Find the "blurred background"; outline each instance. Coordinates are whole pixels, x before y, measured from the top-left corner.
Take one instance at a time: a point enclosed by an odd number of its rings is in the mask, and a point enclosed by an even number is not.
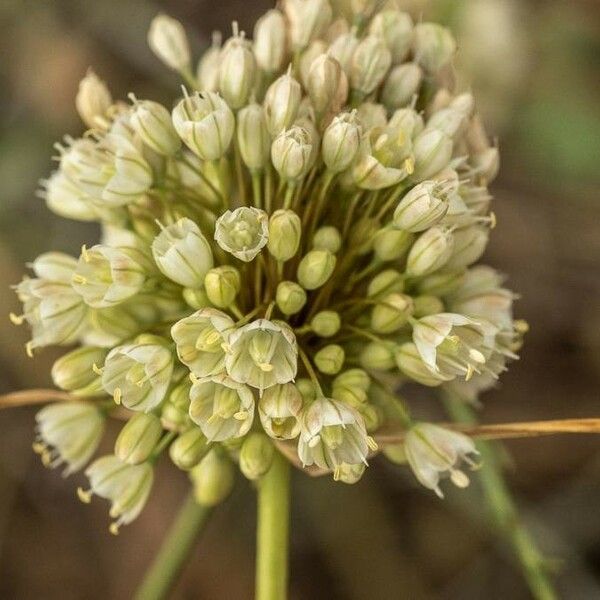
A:
[[[498,137],[503,159],[501,174],[493,187],[498,223],[485,261],[509,275],[509,285],[521,294],[516,313],[532,326],[520,359],[486,397],[481,419],[487,423],[600,415],[600,200],[598,196],[600,147],[600,6],[596,0],[512,0],[418,1],[401,2],[416,16],[434,17],[449,25],[459,38],[460,87],[473,90],[490,131]],[[184,21],[198,56],[215,28],[228,31],[233,18],[249,33],[256,18],[272,5],[266,0],[176,0],[162,3],[137,0],[1,0],[0,13],[0,315],[19,310],[9,285],[20,281],[25,263],[50,248],[77,254],[82,243],[96,240],[95,227],[56,218],[35,195],[39,180],[52,170],[52,144],[66,133],[79,135],[82,130],[73,105],[78,82],[91,64],[117,97],[134,90],[136,95],[169,102],[179,82],[150,54],[145,41],[148,22],[161,9]],[[530,597],[510,548],[484,520],[477,481],[466,491],[451,490],[443,502],[417,484],[407,470],[378,459],[360,483],[351,487],[294,475],[291,597],[295,599],[524,599]],[[184,474],[161,464],[153,495],[143,515],[116,538],[109,535],[105,502],[82,505],[74,493],[82,475],[64,481],[58,473],[45,470],[31,450],[34,408],[0,411],[0,597],[10,599],[129,599],[173,517],[188,485]],[[524,519],[546,554],[552,557],[560,597],[574,600],[600,597],[600,440],[596,437],[557,436],[506,443],[506,473]],[[174,598],[241,599],[253,597],[255,499],[250,484],[240,480],[231,498],[216,512],[174,592]],[[3,317],[0,321],[0,392],[50,385],[49,370],[55,355],[50,349],[29,360],[22,349],[28,335]],[[426,399],[414,412],[428,413]]]

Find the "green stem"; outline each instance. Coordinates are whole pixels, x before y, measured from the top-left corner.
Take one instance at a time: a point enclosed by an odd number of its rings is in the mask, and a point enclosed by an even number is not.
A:
[[[544,564],[545,560],[529,532],[521,523],[517,509],[501,471],[496,449],[491,443],[479,441],[477,446],[482,458],[482,466],[479,477],[483,490],[487,506],[497,526],[509,540],[520,562],[523,573],[533,597],[537,600],[556,600],[557,596],[549,579]],[[476,424],[477,420],[474,412],[470,406],[460,399],[446,397],[445,404],[448,412],[454,421],[469,424]]]
[[[290,495],[290,466],[283,456],[276,452],[272,466],[259,483],[258,490],[257,556],[256,561],[256,600],[283,600],[287,599],[288,573],[289,527]]]
[[[210,516],[212,509],[198,504],[191,493],[185,501],[169,531],[159,551],[134,596],[135,600],[161,600],[167,597],[193,547],[197,537]]]

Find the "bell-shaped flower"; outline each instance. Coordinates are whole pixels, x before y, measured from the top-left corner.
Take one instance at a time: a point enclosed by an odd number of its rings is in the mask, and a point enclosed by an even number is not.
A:
[[[66,476],[81,469],[90,459],[96,450],[104,433],[105,419],[103,414],[94,404],[85,402],[62,402],[46,406],[36,414],[37,434],[33,449],[41,455],[43,463],[47,466],[54,468],[62,464],[66,464],[64,475]]]
[[[232,211],[228,210],[217,219],[214,238],[220,247],[242,261],[249,262],[255,258],[267,243],[268,239],[269,218],[266,212],[254,207],[241,207]]]
[[[88,305],[97,308],[104,308],[113,306],[137,294],[142,288],[146,280],[145,257],[140,251],[134,248],[115,248],[98,244],[89,249],[83,248],[82,253],[72,278],[73,289],[81,296]]]
[[[404,196],[394,211],[393,220],[394,227],[415,233],[428,229],[439,222],[448,212],[449,205],[448,190],[444,183],[435,181],[424,181],[413,188]]]
[[[303,403],[302,395],[294,383],[287,383],[282,385],[275,385],[265,391],[258,404],[259,415],[263,428],[268,435],[275,439],[294,439],[300,432],[299,416]]]
[[[213,256],[209,242],[203,234],[197,224],[188,218],[182,218],[172,224],[163,228],[152,243],[152,252],[156,265],[165,276],[183,286],[190,288],[200,288],[203,284],[205,275],[213,266]]]
[[[37,194],[44,199],[49,209],[56,214],[64,218],[82,221],[93,221],[99,216],[94,204],[85,195],[80,188],[76,185],[61,171],[56,171],[48,179],[41,182],[43,189]]]
[[[154,477],[153,468],[149,462],[133,465],[123,462],[114,455],[106,455],[93,462],[85,472],[90,486],[88,490],[79,489],[78,494],[81,500],[87,503],[91,500],[93,494],[111,501],[109,516],[115,520],[110,526],[111,533],[117,534],[120,526],[128,524],[138,517],[146,503],[152,487]]]
[[[136,343],[129,344],[115,347],[107,356],[102,373],[102,384],[106,392],[114,397],[116,403],[121,403],[130,410],[149,412],[158,406],[164,399],[170,383],[173,369],[173,357],[171,352],[159,339],[143,339]]]
[[[199,426],[203,433],[209,441],[221,441],[244,436],[249,430],[253,422],[255,404],[252,390],[247,386],[233,380],[222,373],[216,376],[195,381],[190,392],[191,401],[189,411],[190,418]]]
[[[200,310],[174,324],[171,330],[171,335],[176,344],[178,357],[196,376],[201,378],[216,375],[225,369],[225,346],[229,333],[234,330],[235,325],[232,319],[226,313],[210,307]]]
[[[469,477],[459,469],[460,463],[464,461],[472,468],[476,468],[477,464],[471,459],[469,455],[477,455],[478,452],[472,439],[461,433],[453,431],[428,423],[418,423],[411,428],[407,434],[404,444],[404,448],[407,460],[416,477],[422,485],[433,490],[440,498],[444,497],[439,485],[440,478],[447,477],[458,487],[463,488],[469,485]]]
[[[227,372],[231,378],[240,383],[245,383],[262,391],[276,384],[283,384],[294,380],[297,372],[297,357],[298,353],[296,339],[292,330],[286,323],[270,321],[266,319],[258,319],[236,330],[229,335],[225,364]]]
[[[374,444],[368,437],[363,419],[356,410],[338,401],[320,396],[304,410],[301,416],[301,429],[298,445],[298,454],[303,466],[309,466],[315,464],[324,469],[335,470],[344,463],[351,465],[366,463],[369,447]]]

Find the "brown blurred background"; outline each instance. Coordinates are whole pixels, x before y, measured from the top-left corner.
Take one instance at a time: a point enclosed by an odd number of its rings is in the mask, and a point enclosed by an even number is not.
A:
[[[450,25],[459,38],[462,87],[472,88],[491,131],[500,139],[504,167],[494,187],[498,224],[485,260],[510,275],[509,285],[522,295],[516,313],[532,325],[519,363],[514,364],[499,388],[487,394],[482,418],[486,423],[600,415],[600,200],[598,196],[600,147],[599,74],[600,12],[597,0],[434,0],[405,2],[416,15],[434,16]],[[82,243],[96,239],[95,227],[58,219],[34,196],[38,179],[51,171],[52,143],[66,133],[81,133],[73,102],[77,84],[90,64],[121,98],[133,89],[139,97],[168,100],[178,82],[150,54],[144,39],[149,21],[161,8],[185,22],[196,52],[205,46],[213,28],[227,31],[233,18],[250,33],[254,19],[272,5],[267,0],[175,0],[163,3],[138,0],[1,0],[0,13],[0,315],[19,308],[7,286],[20,280],[24,263],[50,248],[77,253]],[[295,599],[526,599],[529,595],[509,546],[497,537],[485,520],[476,481],[467,492],[451,490],[443,502],[417,485],[408,471],[377,459],[360,484],[350,487],[295,475],[294,488],[291,596]],[[59,473],[45,470],[31,451],[34,409],[0,412],[0,599],[129,599],[177,509],[188,483],[183,474],[161,464],[152,498],[142,516],[116,539],[108,534],[107,504],[98,500],[86,507],[76,499],[75,488],[84,482],[80,474],[64,481]],[[564,436],[507,443],[507,475],[526,522],[545,552],[556,559],[556,583],[561,597],[572,600],[600,598],[600,438]],[[175,592],[173,598],[244,599],[253,597],[255,499],[250,484],[240,480],[233,494],[211,521]],[[32,386],[47,386],[54,353],[48,350],[29,361],[23,350],[27,332],[13,328],[4,316],[0,322],[0,393]],[[415,413],[432,416],[426,398]]]

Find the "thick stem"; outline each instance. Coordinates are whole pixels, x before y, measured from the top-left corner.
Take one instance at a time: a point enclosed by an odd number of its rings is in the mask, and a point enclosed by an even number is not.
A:
[[[287,599],[288,573],[289,527],[290,495],[290,466],[283,456],[276,452],[271,468],[261,480],[258,487],[257,555],[256,560],[256,600],[283,600]]]
[[[197,538],[211,513],[212,509],[198,504],[191,493],[185,501],[169,531],[159,551],[134,596],[135,600],[163,600],[167,597],[192,549]]]
[[[497,526],[509,540],[520,562],[523,573],[533,597],[537,600],[555,600],[557,596],[548,577],[544,563],[544,557],[538,549],[534,540],[520,520],[517,509],[501,471],[494,446],[489,443],[479,441],[477,445],[482,461],[482,466],[479,477],[483,490],[488,509]],[[453,420],[461,423],[476,424],[477,420],[470,406],[459,399],[448,398],[445,403],[447,409]]]

